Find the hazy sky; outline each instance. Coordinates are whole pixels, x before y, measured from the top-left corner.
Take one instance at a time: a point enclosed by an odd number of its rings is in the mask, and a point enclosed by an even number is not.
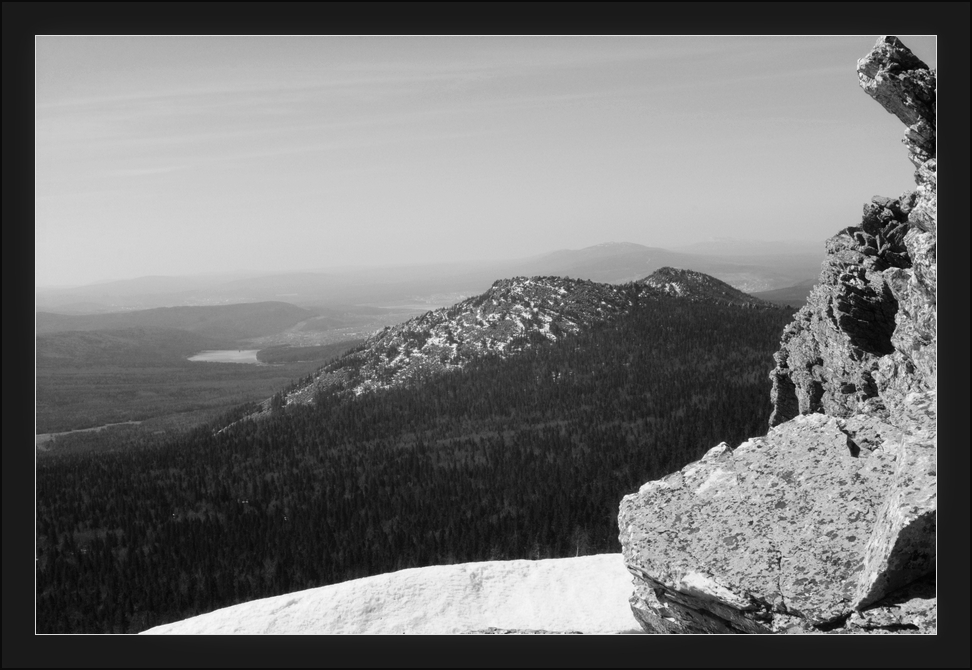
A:
[[[874,194],[897,195],[913,186],[913,170],[901,141],[904,126],[859,89],[855,67],[878,37],[37,37],[36,42],[36,284],[77,284],[155,274],[322,269],[338,266],[513,258],[613,241],[667,247],[717,238],[821,241],[859,220],[862,204]],[[936,67],[935,37],[898,37],[931,67]]]

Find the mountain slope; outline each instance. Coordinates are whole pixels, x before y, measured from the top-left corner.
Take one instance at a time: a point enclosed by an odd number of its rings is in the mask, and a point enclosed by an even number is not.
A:
[[[614,285],[561,277],[517,277],[495,281],[489,291],[446,308],[435,310],[395,327],[388,327],[372,336],[357,350],[322,368],[312,380],[297,387],[287,394],[284,403],[311,403],[320,391],[348,391],[355,394],[412,383],[432,375],[463,368],[471,361],[490,355],[510,355],[529,347],[559,339],[628,313],[638,304],[672,295],[687,300],[763,308],[772,306],[703,273],[666,267],[635,283]]]
[[[449,307],[432,311],[398,326],[385,328],[368,339],[361,348],[324,367],[312,382],[288,394],[286,403],[307,403],[313,400],[318,389],[342,389],[358,394],[378,389],[399,386],[442,372],[459,369],[481,356],[510,354],[536,343],[556,340],[565,335],[625,313],[639,298],[639,287],[623,287],[560,277],[516,277],[496,281],[487,292]]]

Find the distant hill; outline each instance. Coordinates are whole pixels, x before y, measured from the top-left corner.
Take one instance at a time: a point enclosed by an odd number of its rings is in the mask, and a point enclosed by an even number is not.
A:
[[[314,316],[314,312],[283,302],[263,302],[227,305],[170,307],[102,314],[72,315],[38,312],[36,326],[38,335],[72,331],[95,331],[140,328],[181,330],[227,341],[232,341],[274,334]]]
[[[36,364],[38,369],[51,368],[98,366],[126,367],[167,366],[184,364],[187,357],[202,350],[226,347],[226,342],[195,333],[169,328],[127,328],[125,329],[55,332],[37,335],[36,341]]]
[[[658,270],[640,282],[671,295],[682,297],[691,300],[705,300],[722,303],[750,307],[767,307],[769,303],[732,287],[728,284],[706,274],[694,271],[666,267]]]
[[[803,247],[786,246],[774,253],[771,247],[759,245],[748,251],[738,243],[729,247],[722,253],[716,253],[711,245],[701,246],[697,252],[694,247],[680,250],[669,250],[628,243],[608,243],[577,250],[563,250],[520,261],[512,266],[515,274],[568,276],[609,283],[621,283],[638,280],[664,267],[688,268],[715,277],[742,291],[751,292],[778,288],[792,284],[806,277],[816,277],[825,250],[813,251]]]
[[[564,276],[606,283],[622,283],[636,281],[664,266],[693,267],[699,259],[691,255],[630,243],[605,243],[577,250],[561,250],[512,263],[515,274],[534,276]]]
[[[322,368],[317,374],[273,402],[285,404],[311,404],[320,391],[360,393],[407,385],[443,372],[462,369],[474,360],[487,356],[508,356],[539,344],[552,342],[629,313],[640,304],[671,296],[690,302],[707,302],[751,308],[768,308],[774,306],[737,290],[719,280],[699,272],[664,267],[638,282],[619,285],[553,276],[516,277],[497,281],[484,293],[448,307],[431,311],[397,326],[387,327],[371,336],[360,346]],[[272,407],[269,399],[263,406],[264,413]]]
[[[322,306],[351,305],[396,306],[421,304],[433,308],[452,304],[463,297],[483,293],[497,278],[517,276],[559,276],[616,284],[636,281],[665,266],[688,268],[713,276],[747,293],[782,288],[818,275],[824,251],[788,246],[776,250],[770,245],[756,245],[748,252],[738,244],[728,247],[725,254],[714,253],[711,247],[702,247],[704,253],[682,250],[669,250],[630,243],[606,243],[575,250],[565,249],[530,257],[499,261],[331,269],[324,271],[284,272],[254,276],[191,277],[150,277],[71,288],[37,288],[36,295],[37,310],[51,312],[98,313],[179,305],[200,306],[282,301],[316,310]]]
[[[358,351],[353,351],[322,369],[315,380],[289,394],[287,402],[310,403],[319,388],[341,388],[355,393],[397,386],[440,372],[462,368],[472,360],[490,354],[505,355],[539,342],[555,341],[564,335],[626,312],[637,301],[640,288],[634,285],[623,287],[563,277],[516,277],[497,281],[484,293],[451,306],[432,311],[397,326],[385,328],[368,339]]]

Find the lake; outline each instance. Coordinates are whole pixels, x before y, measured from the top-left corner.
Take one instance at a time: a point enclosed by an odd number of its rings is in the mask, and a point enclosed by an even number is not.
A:
[[[188,358],[189,361],[198,362],[237,363],[264,365],[257,358],[257,354],[258,350],[207,350]]]

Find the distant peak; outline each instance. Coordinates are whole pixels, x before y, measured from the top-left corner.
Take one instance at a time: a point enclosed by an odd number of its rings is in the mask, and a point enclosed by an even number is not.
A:
[[[586,247],[590,249],[601,248],[611,248],[615,249],[622,248],[643,248],[643,245],[627,242],[606,242]]]
[[[666,266],[657,270],[639,283],[653,288],[667,294],[694,300],[711,300],[717,302],[749,306],[771,306],[767,302],[745,293],[714,277],[697,271]]]

